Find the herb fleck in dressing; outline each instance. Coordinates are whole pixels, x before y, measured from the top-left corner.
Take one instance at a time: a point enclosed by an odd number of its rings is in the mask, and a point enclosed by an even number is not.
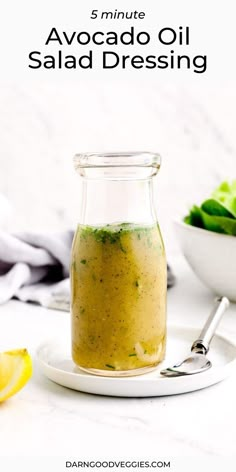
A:
[[[141,226],[125,223],[96,227],[79,225],[73,242],[71,272],[72,304],[72,354],[75,363],[84,368],[111,371],[129,371],[158,364],[163,358],[165,353],[166,327],[166,262],[164,249],[158,226]]]

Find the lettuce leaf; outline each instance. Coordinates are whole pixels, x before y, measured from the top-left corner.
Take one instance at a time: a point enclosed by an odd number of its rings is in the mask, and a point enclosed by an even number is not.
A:
[[[204,228],[202,219],[201,212],[200,208],[195,205],[192,208],[190,211],[189,215],[188,215],[184,218],[184,222],[190,225],[195,226],[200,228]]]
[[[210,215],[217,216],[221,216],[230,218],[234,218],[234,214],[227,209],[223,204],[216,200],[212,198],[203,202],[202,206],[201,204],[201,209],[206,213]]]
[[[195,205],[191,209],[189,214],[183,219],[187,224],[215,232],[236,236],[236,179],[230,183],[226,181],[222,182],[222,184],[214,190],[210,198],[209,198],[202,203],[200,207]]]
[[[206,212],[201,209],[200,210],[204,228],[210,231],[236,236],[236,219],[229,218],[224,216],[215,216],[207,214]]]
[[[236,180],[234,180],[231,184],[225,181],[216,189],[214,190],[212,194],[212,198],[216,200],[220,203],[236,218]]]

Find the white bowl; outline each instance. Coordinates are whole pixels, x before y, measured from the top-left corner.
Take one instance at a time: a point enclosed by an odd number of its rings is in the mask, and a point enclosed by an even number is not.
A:
[[[227,297],[232,301],[236,302],[236,237],[217,233],[191,226],[181,221],[174,221],[175,227],[182,252],[191,267],[200,280],[215,293],[218,295],[223,295]]]

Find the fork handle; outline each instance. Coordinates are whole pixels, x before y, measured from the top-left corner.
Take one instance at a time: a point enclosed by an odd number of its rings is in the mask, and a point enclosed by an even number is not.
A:
[[[197,353],[206,355],[209,350],[210,344],[213,337],[215,333],[217,327],[225,311],[229,307],[230,303],[226,297],[220,297],[216,299],[215,304],[200,334],[198,339],[193,342],[191,349],[191,351]]]

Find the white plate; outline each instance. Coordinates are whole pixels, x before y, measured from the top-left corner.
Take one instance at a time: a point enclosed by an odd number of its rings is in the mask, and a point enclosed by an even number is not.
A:
[[[70,353],[70,343],[50,341],[40,346],[37,351],[37,358],[43,373],[51,380],[58,384],[78,391],[101,395],[125,397],[148,397],[179,394],[201,389],[209,386],[221,381],[229,375],[236,363],[236,345],[225,337],[219,335],[215,335],[208,356],[214,366],[203,373],[173,378],[162,377],[159,372],[162,368],[167,367],[182,359],[189,354],[189,348],[191,344],[198,336],[199,330],[178,326],[170,326],[168,329],[168,339],[166,359],[153,371],[149,373],[134,377],[128,377],[118,378],[94,376],[86,373],[78,369],[72,361]]]

